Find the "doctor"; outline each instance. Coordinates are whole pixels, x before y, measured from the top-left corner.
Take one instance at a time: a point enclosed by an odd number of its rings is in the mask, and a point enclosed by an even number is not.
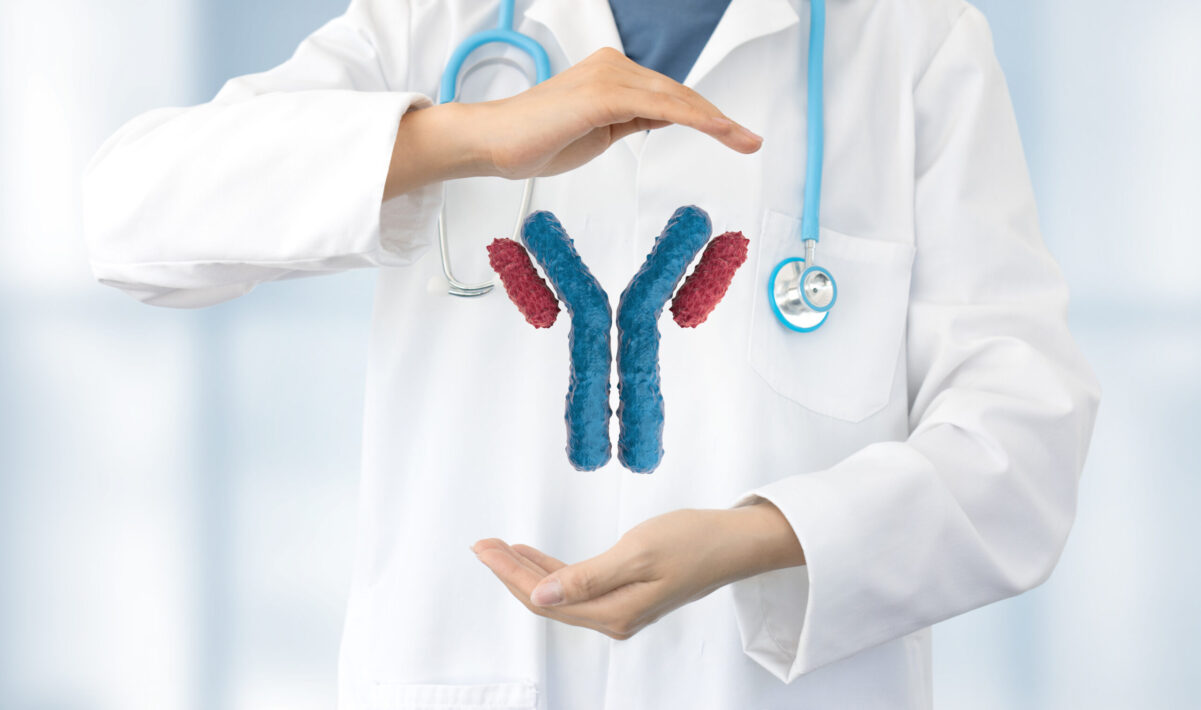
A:
[[[839,278],[839,300],[823,329],[802,335],[781,326],[764,297],[773,265],[797,253],[804,175],[808,2],[795,0],[696,1],[687,15],[635,17],[628,2],[545,0],[518,3],[515,27],[547,47],[555,77],[525,92],[519,73],[481,64],[475,104],[433,105],[447,56],[466,36],[496,24],[495,4],[462,0],[354,0],[346,13],[309,37],[290,60],[266,73],[232,79],[207,105],[154,110],[124,125],[98,152],[85,177],[86,234],[96,278],[152,305],[199,308],[245,294],[266,281],[379,266],[366,402],[358,550],[340,657],[340,710],[478,709],[609,710],[931,707],[931,624],[1030,589],[1051,574],[1068,533],[1100,393],[1066,326],[1066,284],[1041,238],[1017,127],[983,15],[960,0],[829,0],[826,47],[826,154],[820,262]],[[437,248],[437,216],[446,199],[455,272],[487,280],[486,244],[512,224],[513,192],[494,180],[443,181],[481,175],[539,179],[532,206],[553,211],[610,295],[626,285],[674,208],[695,203],[711,214],[714,233],[740,229],[750,240],[751,255],[705,327],[686,332],[662,320],[661,375],[667,415],[663,464],[651,475],[630,473],[615,462],[587,474],[570,468],[563,450],[567,319],[544,331],[531,329],[501,293],[466,299],[447,295]],[[471,61],[523,60],[513,49],[492,44]]]

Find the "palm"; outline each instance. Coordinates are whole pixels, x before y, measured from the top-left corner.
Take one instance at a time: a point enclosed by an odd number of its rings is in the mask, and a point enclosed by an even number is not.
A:
[[[542,135],[533,137],[528,141],[514,145],[525,145],[524,149],[497,156],[494,160],[504,176],[514,179],[551,176],[566,172],[586,164],[609,148],[613,143],[635,131],[659,127],[667,122],[635,120],[625,123],[613,124],[590,129],[586,128],[564,135]]]
[[[583,136],[571,142],[547,161],[538,173],[539,176],[550,176],[574,169],[590,161],[608,149],[612,144],[633,131],[622,131],[624,124],[615,124],[594,129]]]

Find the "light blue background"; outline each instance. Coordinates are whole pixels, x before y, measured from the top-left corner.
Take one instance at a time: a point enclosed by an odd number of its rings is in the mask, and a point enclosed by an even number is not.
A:
[[[131,116],[154,107],[205,102],[229,76],[268,68],[285,59],[303,36],[343,10],[346,0],[0,0],[0,451],[0,708],[19,710],[329,709],[334,706],[337,648],[352,559],[361,406],[372,281],[369,271],[274,283],[234,302],[199,311],[152,309],[92,281],[80,240],[78,182],[84,165],[103,139]],[[936,701],[939,708],[1180,708],[1200,705],[1195,669],[1201,650],[1200,572],[1194,542],[1200,535],[1198,449],[1201,390],[1201,212],[1201,4],[1191,0],[992,0],[978,3],[990,18],[1019,116],[1047,240],[1071,283],[1073,327],[1104,385],[1103,405],[1082,486],[1077,524],[1055,575],[1038,590],[943,623],[935,631]]]

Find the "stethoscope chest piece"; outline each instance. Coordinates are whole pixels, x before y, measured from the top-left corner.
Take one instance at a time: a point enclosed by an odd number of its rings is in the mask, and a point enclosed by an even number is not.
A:
[[[837,285],[827,270],[819,266],[808,267],[805,259],[795,257],[781,261],[774,269],[768,281],[768,300],[777,318],[785,327],[798,332],[811,332],[823,325],[837,298]]]

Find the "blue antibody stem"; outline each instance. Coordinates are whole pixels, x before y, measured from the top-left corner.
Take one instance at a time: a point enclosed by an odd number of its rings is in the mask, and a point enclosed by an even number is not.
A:
[[[617,315],[619,337],[618,354],[620,435],[618,445],[618,458],[625,467],[634,472],[648,473],[657,468],[663,456],[662,435],[664,420],[664,404],[660,387],[658,318],[698,251],[708,242],[711,232],[711,222],[706,212],[695,205],[677,209],[656,241],[645,262],[621,295]]]
[[[578,470],[596,470],[611,459],[609,423],[612,412],[609,402],[612,356],[610,336],[612,313],[607,294],[577,253],[573,242],[557,219],[549,211],[535,211],[526,218],[522,231],[522,240],[538,262],[571,317],[569,345],[571,359],[569,387],[566,400],[567,450],[569,461]]]

